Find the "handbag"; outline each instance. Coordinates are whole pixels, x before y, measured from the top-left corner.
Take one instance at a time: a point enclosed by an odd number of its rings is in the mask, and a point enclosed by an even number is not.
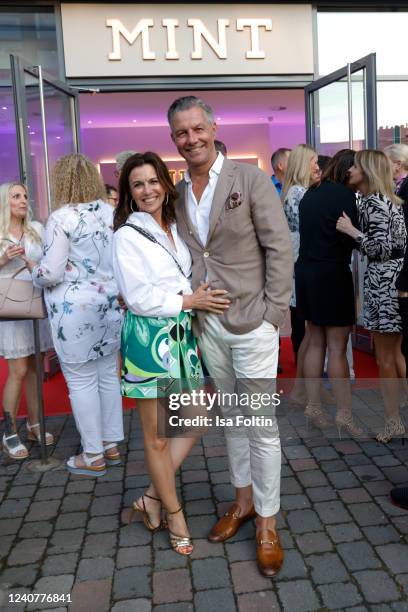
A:
[[[11,277],[4,278],[0,278],[0,319],[16,320],[21,319],[43,319],[47,317],[47,312],[44,302],[42,290],[34,286],[31,280],[21,280],[16,278],[27,266],[23,266],[17,270]]]

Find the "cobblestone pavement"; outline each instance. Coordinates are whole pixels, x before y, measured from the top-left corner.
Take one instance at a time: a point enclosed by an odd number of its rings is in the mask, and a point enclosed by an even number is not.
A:
[[[64,468],[42,474],[29,472],[27,463],[19,464],[3,462],[0,466],[0,496],[1,610],[31,610],[46,609],[94,612],[148,612],[250,612],[328,610],[397,612],[408,611],[408,513],[389,504],[388,493],[393,484],[408,482],[408,447],[396,442],[387,446],[368,440],[360,442],[322,438],[318,430],[307,431],[301,410],[293,410],[280,422],[283,435],[282,508],[279,518],[280,533],[286,553],[285,566],[276,579],[263,578],[256,569],[253,524],[246,524],[233,539],[224,544],[209,544],[206,536],[217,515],[223,514],[233,494],[229,479],[225,446],[221,434],[208,434],[195,448],[184,464],[179,477],[181,494],[195,542],[195,551],[189,560],[169,550],[166,531],[151,536],[139,520],[128,525],[130,504],[142,492],[148,481],[143,463],[142,439],[136,412],[126,412],[126,441],[123,466],[110,468],[107,475],[97,480],[69,475]],[[58,441],[53,452],[56,457],[65,458],[78,450],[78,436],[71,416],[48,419],[48,427],[57,433]],[[24,593],[71,594],[72,603],[8,604],[9,596]],[[376,411],[374,393],[369,390],[357,394],[361,409]]]

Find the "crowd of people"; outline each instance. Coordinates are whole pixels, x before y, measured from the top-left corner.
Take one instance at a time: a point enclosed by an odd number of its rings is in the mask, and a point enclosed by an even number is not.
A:
[[[213,110],[201,99],[187,95],[174,101],[167,114],[172,139],[188,167],[181,182],[175,187],[165,163],[155,152],[124,151],[118,160],[118,188],[104,184],[94,164],[80,153],[61,157],[53,171],[53,210],[45,229],[32,219],[25,186],[15,182],[0,186],[0,277],[22,274],[43,290],[49,318],[41,322],[41,350],[55,349],[67,384],[74,418],[81,439],[82,453],[66,460],[69,472],[97,477],[121,461],[119,443],[124,439],[121,396],[135,398],[144,436],[145,460],[151,483],[133,505],[150,531],[168,529],[171,547],[179,554],[190,555],[194,547],[176,488],[176,472],[202,433],[196,429],[187,436],[163,437],[158,432],[158,402],[169,381],[182,381],[189,389],[202,385],[205,368],[217,388],[232,394],[238,385],[273,394],[278,365],[279,333],[290,305],[293,347],[297,362],[297,378],[293,396],[305,403],[305,416],[321,430],[333,424],[323,408],[326,390],[321,383],[326,351],[328,373],[337,407],[335,424],[354,438],[363,433],[353,418],[347,347],[355,318],[354,291],[350,262],[353,249],[366,256],[368,262],[364,282],[364,324],[373,335],[385,406],[385,427],[376,438],[383,443],[406,433],[399,411],[399,379],[405,379],[408,337],[408,299],[405,220],[408,188],[408,145],[393,145],[384,152],[344,150],[322,160],[309,145],[277,150],[272,157],[273,180],[256,167],[227,159],[225,145],[217,140]],[[276,422],[271,426],[226,428],[226,441],[235,501],[207,536],[211,543],[229,540],[247,520],[255,519],[257,562],[262,575],[273,576],[279,572],[284,556],[274,518],[279,510],[281,452]],[[5,424],[2,449],[14,460],[23,460],[29,455],[17,432],[16,417],[23,384],[27,390],[28,409],[27,430],[29,439],[39,440],[33,333],[28,321],[0,321],[0,355],[8,361],[9,373],[3,393]],[[46,433],[46,444],[53,444],[53,434]],[[231,407],[220,406],[226,415]]]

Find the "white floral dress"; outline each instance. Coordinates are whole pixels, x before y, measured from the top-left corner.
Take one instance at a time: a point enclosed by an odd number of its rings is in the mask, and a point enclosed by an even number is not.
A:
[[[6,359],[15,359],[29,356],[35,354],[33,327],[32,321],[0,321],[0,356]],[[27,256],[30,260],[39,261],[42,255],[42,243],[35,242],[28,236],[24,236],[21,244],[24,248]],[[40,320],[40,344],[42,352],[48,350],[53,346],[48,319]],[[14,258],[4,265],[0,267],[0,278],[9,278],[20,268],[24,266],[24,261],[19,258]],[[11,242],[4,241],[0,250],[0,256],[2,256],[7,248],[12,243],[18,245],[19,243],[11,234],[5,238]],[[40,223],[33,221],[31,225],[38,235],[43,239],[44,229]],[[27,269],[19,274],[17,278],[23,280],[32,280]]]
[[[45,288],[45,299],[50,320],[55,349],[61,361],[68,363],[82,363],[111,354],[119,350],[122,319],[121,310],[117,300],[118,288],[113,276],[112,262],[113,208],[100,200],[89,203],[65,206],[52,213],[48,219],[45,235],[44,257],[32,272],[34,285]]]

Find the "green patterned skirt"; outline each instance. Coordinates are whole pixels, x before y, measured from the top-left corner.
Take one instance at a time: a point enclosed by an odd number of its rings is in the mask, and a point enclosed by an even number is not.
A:
[[[173,382],[180,381],[183,388],[195,388],[203,381],[203,373],[201,363],[197,353],[197,343],[192,333],[191,314],[182,311],[178,317],[169,318],[144,317],[133,314],[128,309],[122,329],[121,342],[122,367],[121,376],[121,385],[122,395],[135,398],[155,398],[165,396],[171,386],[171,393],[175,391]]]

